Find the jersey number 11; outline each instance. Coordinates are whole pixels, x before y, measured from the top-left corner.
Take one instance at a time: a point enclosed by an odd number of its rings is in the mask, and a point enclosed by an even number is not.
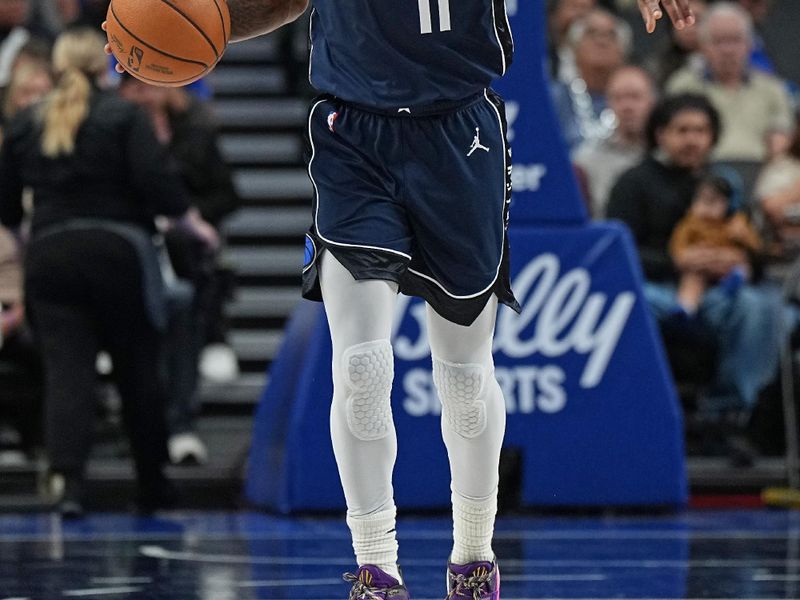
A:
[[[421,34],[427,34],[432,33],[431,3],[437,0],[418,0],[419,4]],[[443,32],[451,30],[450,17],[450,0],[438,0],[439,24],[439,31]]]

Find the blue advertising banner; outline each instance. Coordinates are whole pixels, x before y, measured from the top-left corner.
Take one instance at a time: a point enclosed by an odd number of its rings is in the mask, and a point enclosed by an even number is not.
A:
[[[499,311],[494,344],[496,375],[505,395],[508,418],[504,447],[518,449],[523,463],[521,499],[524,506],[682,505],[687,497],[681,415],[654,325],[639,294],[641,276],[630,234],[618,224],[605,224],[582,227],[510,228],[513,288],[524,309],[521,316],[504,307]],[[328,416],[332,392],[330,339],[321,306],[305,303],[289,328],[281,355],[295,358],[275,363],[256,420],[246,496],[255,504],[279,511],[342,509],[344,502],[329,437]],[[446,507],[449,503],[449,469],[440,430],[441,405],[433,385],[423,302],[400,296],[394,335],[395,379],[392,397],[399,447],[394,479],[397,505],[401,508]],[[302,327],[316,311],[315,327]]]
[[[579,192],[551,100],[546,73],[545,10],[543,0],[505,0],[515,43],[514,61],[507,74],[493,86],[505,100],[508,125],[508,136],[512,146],[512,163],[513,201],[511,207],[511,221],[515,226],[554,224],[584,224],[587,220],[587,212]]]

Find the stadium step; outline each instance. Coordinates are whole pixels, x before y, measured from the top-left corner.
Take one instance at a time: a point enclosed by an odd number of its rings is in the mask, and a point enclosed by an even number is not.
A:
[[[311,222],[312,216],[310,210],[302,205],[295,207],[276,207],[272,208],[250,207],[241,208],[227,218],[223,230],[228,239],[254,238],[263,237],[281,238],[292,237],[295,241],[303,236]]]
[[[229,96],[275,95],[285,93],[286,85],[286,77],[281,67],[268,67],[256,65],[236,66],[225,64],[220,64],[213,70],[208,79],[216,97]]]
[[[234,382],[213,382],[205,380],[201,382],[199,393],[199,400],[202,404],[205,413],[215,410],[243,407],[249,411],[258,402],[269,378],[263,373],[246,373],[239,376]]]
[[[244,165],[275,165],[298,164],[302,160],[303,144],[302,137],[297,134],[281,134],[251,133],[249,134],[225,134],[220,137],[220,147],[223,157],[227,163],[233,167]]]
[[[294,130],[304,128],[307,119],[308,107],[307,102],[301,99],[289,98],[226,98],[213,101],[213,113],[219,125],[223,128],[233,128],[251,130],[275,129]]]
[[[246,63],[262,65],[274,62],[279,59],[279,47],[276,36],[263,36],[244,41],[233,43],[228,45],[219,66],[240,63]]]
[[[292,287],[243,287],[236,290],[235,299],[226,306],[226,314],[231,318],[245,318],[262,317],[287,318],[295,307],[301,298],[299,289]]]
[[[301,240],[296,246],[278,247],[228,247],[223,254],[224,263],[235,265],[236,272],[241,275],[258,276],[282,276],[299,274],[303,261],[304,251]]]
[[[270,361],[275,357],[283,339],[283,331],[243,330],[232,331],[229,337],[229,341],[240,360],[252,362],[266,362]]]
[[[277,199],[300,200],[309,202],[313,195],[313,186],[304,168],[276,168],[272,169],[239,169],[234,172],[234,181],[238,194],[242,200],[251,202],[263,200]]]

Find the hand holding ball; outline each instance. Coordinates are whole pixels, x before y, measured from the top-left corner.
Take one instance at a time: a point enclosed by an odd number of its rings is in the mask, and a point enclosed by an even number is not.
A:
[[[230,37],[230,17],[225,0],[112,0],[109,6],[105,27],[111,52],[123,68],[134,77],[151,84],[172,87],[183,86],[199,79],[211,70],[221,58]]]

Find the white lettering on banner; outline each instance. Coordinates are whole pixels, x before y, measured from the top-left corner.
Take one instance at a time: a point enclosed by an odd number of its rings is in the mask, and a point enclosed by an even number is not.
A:
[[[578,268],[568,271],[559,278],[560,264],[557,255],[546,253],[533,260],[514,280],[513,288],[523,308],[520,316],[505,310],[499,313],[493,350],[514,358],[528,357],[537,353],[553,358],[561,356],[572,350],[579,354],[588,354],[589,358],[580,378],[579,384],[586,389],[596,387],[601,381],[627,322],[636,299],[634,292],[622,292],[616,296],[601,322],[601,314],[609,301],[608,295],[601,292],[589,293],[591,286],[591,275],[586,269]],[[533,336],[522,340],[522,332],[535,321]]]
[[[403,380],[403,389],[405,393],[405,397],[402,403],[404,409],[410,416],[417,417],[441,414],[441,404],[435,389],[431,370],[418,368],[408,371]]]
[[[544,253],[532,260],[514,279],[512,286],[522,306],[522,312],[519,316],[507,308],[499,311],[494,342],[494,351],[516,359],[528,358],[538,353],[549,358],[557,358],[572,351],[589,357],[579,379],[579,386],[589,390],[600,384],[636,301],[636,295],[629,291],[622,292],[611,298],[604,292],[591,292],[591,273],[580,267],[561,274],[560,259],[553,253]],[[418,303],[409,306],[410,300],[402,295],[398,302],[397,327],[409,316],[414,319],[419,334],[395,332],[394,349],[397,360],[418,361],[430,355],[424,304]],[[536,376],[543,393],[552,395],[551,405],[557,406],[559,401],[552,393],[557,379],[551,372],[545,377],[547,384],[543,383],[541,372],[547,367],[540,367],[540,372]],[[529,376],[517,374],[515,381]],[[529,337],[523,337],[527,329]]]
[[[567,398],[563,385],[565,374],[560,367],[550,365],[545,367],[519,366],[510,368],[498,367],[494,373],[504,395],[507,414],[530,414],[538,411],[548,414],[560,412],[566,406]],[[407,372],[402,381],[404,396],[402,403],[404,409],[411,417],[437,416],[441,414],[441,404],[438,398],[430,369],[416,368]]]
[[[513,164],[512,173],[512,184],[514,192],[535,192],[540,189],[542,180],[547,175],[547,165],[540,163],[533,163],[531,164]],[[507,138],[509,142],[513,142],[516,136],[515,125],[520,113],[520,104],[516,101],[507,100],[505,106],[507,125]]]
[[[508,100],[505,103],[505,111],[506,115],[507,131],[506,135],[509,142],[513,142],[515,135],[515,131],[514,127],[520,111],[519,102]]]
[[[426,307],[425,303],[414,303],[409,310],[408,307],[411,302],[411,297],[399,294],[396,306],[394,340],[393,345],[395,356],[405,361],[416,361],[428,357],[431,353],[427,330]],[[397,329],[402,322],[406,311],[411,315],[419,328],[417,339],[413,341],[406,335],[398,335]]]
[[[547,175],[547,168],[545,164],[536,163],[534,164],[514,164],[512,172],[512,186],[514,192],[535,192],[540,189],[542,180]]]

